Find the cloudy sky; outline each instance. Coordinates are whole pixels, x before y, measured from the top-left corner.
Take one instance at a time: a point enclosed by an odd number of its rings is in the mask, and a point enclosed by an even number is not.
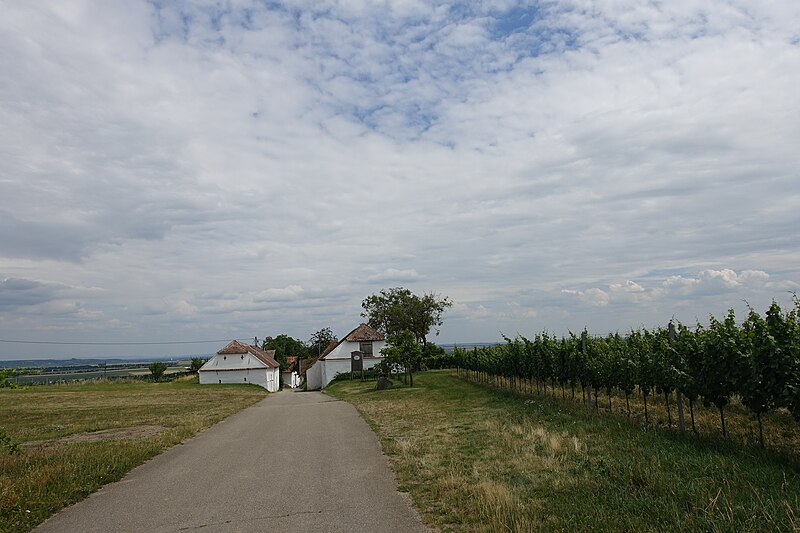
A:
[[[773,298],[786,306],[800,283],[800,7],[796,0],[559,1],[442,3],[430,1],[100,1],[5,2],[0,32],[0,339],[59,342],[155,342],[230,339],[286,333],[304,340],[325,326],[341,336],[360,321],[360,300],[382,288],[400,286],[447,295],[454,301],[438,342],[490,341],[518,333],[588,329],[594,333],[665,324],[671,318],[694,323],[733,307],[744,316],[747,302],[762,312]],[[182,354],[215,351],[219,345],[119,346],[0,344],[0,357]]]

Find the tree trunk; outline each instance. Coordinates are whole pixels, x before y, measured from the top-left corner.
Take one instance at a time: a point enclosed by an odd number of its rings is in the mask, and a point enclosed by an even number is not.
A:
[[[721,417],[721,421],[723,437],[726,438],[727,436],[726,431],[726,427],[724,415],[724,407],[720,405],[719,409]]]
[[[669,404],[669,393],[665,391],[664,393],[665,401],[665,405],[668,416],[668,428],[671,429],[671,412]]]
[[[692,431],[697,435],[697,431],[695,426],[695,422],[693,406],[693,401],[690,397],[689,402],[690,410],[690,414],[692,426]]]
[[[641,393],[643,394],[644,404],[645,416],[646,424],[649,423],[648,413],[647,404],[647,394]]]
[[[627,415],[629,418],[631,414],[630,410],[629,399],[629,394],[626,390],[625,392],[626,400]]]

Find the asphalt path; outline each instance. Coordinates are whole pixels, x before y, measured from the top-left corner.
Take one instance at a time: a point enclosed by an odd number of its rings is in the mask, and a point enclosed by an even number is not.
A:
[[[318,392],[283,391],[274,394],[136,468],[120,481],[107,485],[83,501],[61,511],[36,528],[35,532],[270,532],[419,532],[426,531],[405,496],[397,491],[396,482],[375,435],[351,405]]]

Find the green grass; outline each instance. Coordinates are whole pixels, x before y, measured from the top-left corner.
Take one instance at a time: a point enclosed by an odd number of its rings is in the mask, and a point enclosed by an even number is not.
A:
[[[415,387],[373,391],[374,383],[336,382],[325,391],[354,404],[377,433],[395,471],[402,490],[408,491],[427,524],[445,531],[800,531],[800,460],[794,455],[707,437],[700,438],[641,426],[617,415],[597,415],[574,403],[548,397],[524,397],[457,379],[451,370],[415,374]]]
[[[18,453],[9,454],[7,448],[0,448],[0,532],[27,532],[60,508],[82,499],[106,483],[117,480],[135,466],[264,397],[267,391],[255,385],[198,385],[195,378],[168,383],[106,382],[31,387],[26,389],[0,389],[0,432],[19,444]],[[64,437],[102,430],[137,427],[159,426],[159,432],[146,436],[85,442],[58,442]]]

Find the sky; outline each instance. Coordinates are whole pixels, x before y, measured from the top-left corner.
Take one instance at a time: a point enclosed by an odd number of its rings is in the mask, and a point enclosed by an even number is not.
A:
[[[540,1],[223,1],[56,0],[4,3],[0,31],[0,339],[58,343],[216,341],[204,344],[111,346],[0,343],[0,359],[34,357],[176,355],[213,352],[225,345],[217,340],[284,334],[303,340],[325,326],[341,337],[361,321],[361,300],[387,287],[445,295],[452,300],[436,343],[499,341],[502,335],[588,330],[594,334],[665,325],[671,319],[693,324],[733,309],[743,318],[749,306],[763,312],[773,299],[788,309],[800,284],[800,7],[796,0]]]

